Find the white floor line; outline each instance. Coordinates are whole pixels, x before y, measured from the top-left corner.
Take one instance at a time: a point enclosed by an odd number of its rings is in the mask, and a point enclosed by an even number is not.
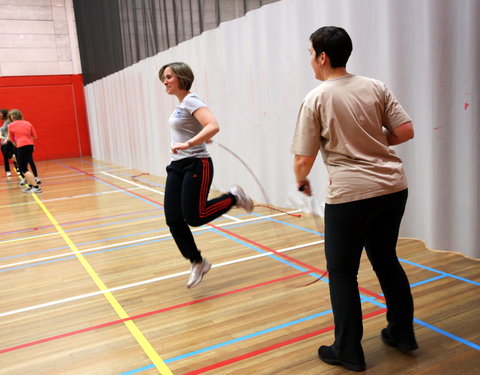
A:
[[[130,181],[125,179],[111,174],[106,172],[100,172],[102,173],[109,176],[110,177],[118,179],[124,182],[129,183],[144,189],[154,192],[158,194],[164,195],[164,193],[158,190],[150,188],[140,184],[134,183],[136,182]],[[225,214],[221,216],[228,218],[232,220],[239,220],[231,216]],[[301,210],[296,210],[292,211],[289,211],[289,213],[301,212],[299,211]]]
[[[86,197],[107,194],[120,193],[122,192],[123,194],[123,190],[108,190],[110,191],[99,192],[87,194],[79,195],[75,195],[63,197],[47,199],[42,200],[42,202],[49,202],[65,200],[70,199],[84,198]],[[27,201],[29,202],[25,202],[0,206],[0,210],[4,208],[8,208],[20,206],[27,205],[35,204],[35,201]],[[141,189],[141,187],[132,187],[134,188],[126,189],[128,191],[132,191]]]
[[[82,250],[79,250],[79,253],[85,253],[123,246],[140,243],[163,238],[170,237],[171,234],[158,235],[160,236],[145,237],[140,239],[123,242],[114,244],[91,248]],[[45,257],[28,260],[20,262],[11,263],[3,265],[0,265],[0,269],[13,267],[55,259],[65,257],[72,256],[72,252],[67,252],[69,253],[64,253]],[[283,213],[279,213],[266,216],[260,216],[244,220],[238,219],[233,222],[222,223],[217,225],[219,227],[227,226],[236,224],[241,223],[245,223],[263,220],[269,218],[283,215],[287,215]],[[204,231],[210,229],[206,226],[193,229],[192,228],[192,232]],[[51,235],[58,234],[56,233],[52,233]]]
[[[159,194],[164,195],[164,193],[158,190],[154,189],[148,187],[128,180],[111,174],[106,172],[101,172],[101,173],[113,178],[120,180],[124,182],[129,183],[133,185],[137,186],[149,191]]]
[[[0,317],[8,316],[52,306],[83,299],[103,294],[104,293],[117,291],[148,284],[189,274],[189,271],[186,271],[150,279],[138,282],[98,291],[79,295],[63,299],[56,300],[49,302],[30,306],[23,308],[0,313]],[[226,266],[237,263],[245,262],[251,260],[271,255],[275,255],[269,252],[266,253],[255,255],[213,265],[213,268],[217,268]],[[325,241],[320,240],[290,247],[276,251],[281,253],[297,249],[303,248],[320,244]]]
[[[42,181],[48,181],[56,179],[60,179],[76,177],[89,177],[82,174],[77,173],[73,173],[71,174],[66,174],[60,175],[48,174],[48,177],[46,177],[40,176]]]
[[[77,198],[82,198],[92,196],[107,194],[122,193],[123,193],[123,190],[121,190],[115,189],[117,190],[112,190],[101,192],[92,193],[72,196],[55,198],[50,199],[42,200],[42,202],[47,202]],[[135,188],[128,189],[128,191],[139,190],[141,188],[137,187]]]
[[[52,233],[40,234],[40,235],[24,237],[20,238],[15,238],[8,240],[0,241],[0,245],[4,244],[9,243],[24,241],[40,238],[54,236],[59,235],[59,233],[58,232],[54,232]],[[0,267],[1,269],[1,265]]]
[[[111,172],[116,172],[129,171],[133,171],[137,172],[137,170],[132,168],[111,168],[107,166],[102,167],[97,169],[95,167],[92,172],[91,170],[89,173],[99,173],[103,172],[102,169],[108,169],[110,173]]]
[[[222,215],[222,216],[233,221],[239,222],[243,222],[241,221],[243,220],[236,217],[226,214]]]

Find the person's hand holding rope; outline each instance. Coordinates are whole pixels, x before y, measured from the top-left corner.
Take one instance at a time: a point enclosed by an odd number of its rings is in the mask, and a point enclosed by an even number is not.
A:
[[[306,179],[302,181],[297,181],[297,185],[298,191],[299,191],[308,196],[312,196],[312,192],[309,180],[307,179]]]

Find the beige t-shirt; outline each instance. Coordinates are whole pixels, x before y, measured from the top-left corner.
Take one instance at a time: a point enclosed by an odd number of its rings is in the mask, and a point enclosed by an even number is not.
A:
[[[330,204],[344,203],[393,193],[408,188],[401,160],[389,146],[382,127],[390,130],[411,120],[384,83],[370,78],[349,74],[338,78],[324,81],[306,96],[299,110],[296,127],[290,151],[297,155],[314,156],[320,149],[329,175],[329,179],[325,201]]]

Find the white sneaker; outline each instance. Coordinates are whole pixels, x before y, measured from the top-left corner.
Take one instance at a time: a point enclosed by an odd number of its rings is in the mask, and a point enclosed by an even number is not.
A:
[[[39,187],[32,187],[32,188],[31,192],[34,193],[40,193],[44,191],[40,188],[42,187],[37,186]]]
[[[253,212],[254,208],[254,203],[252,199],[247,195],[241,187],[236,185],[231,188],[230,193],[235,196],[236,200],[237,200],[236,204],[236,208],[237,207],[243,208],[247,213],[249,213]]]
[[[35,177],[35,181],[37,184],[41,184],[41,179],[37,177]]]
[[[192,288],[197,285],[202,281],[203,277],[211,268],[211,264],[205,259],[203,259],[202,262],[198,263],[194,263],[192,264],[190,276],[187,284],[187,288]]]
[[[43,190],[39,187],[31,187],[29,186],[21,191],[24,193],[30,194],[33,193],[41,193],[42,191]]]
[[[21,186],[25,185],[26,183],[26,179],[24,178],[22,179],[21,180],[19,184]]]
[[[6,176],[9,177],[11,177],[11,173],[9,170],[7,173],[6,171]]]

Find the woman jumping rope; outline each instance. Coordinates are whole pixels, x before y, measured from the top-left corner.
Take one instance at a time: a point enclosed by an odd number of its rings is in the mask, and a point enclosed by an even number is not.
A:
[[[199,284],[212,265],[202,255],[196,244],[189,226],[200,226],[210,222],[228,211],[234,206],[243,208],[248,212],[252,212],[254,207],[252,199],[244,193],[243,189],[235,185],[230,191],[214,199],[208,200],[208,196],[213,177],[213,164],[210,156],[206,148],[206,144],[219,130],[219,125],[215,117],[200,97],[190,91],[195,76],[187,64],[180,62],[174,62],[163,66],[159,72],[159,77],[169,95],[174,95],[178,98],[179,103],[169,118],[169,123],[171,131],[171,162],[167,167],[167,176],[164,200],[164,205],[166,221],[172,235],[182,255],[191,262],[191,271],[187,286],[191,288]]]

